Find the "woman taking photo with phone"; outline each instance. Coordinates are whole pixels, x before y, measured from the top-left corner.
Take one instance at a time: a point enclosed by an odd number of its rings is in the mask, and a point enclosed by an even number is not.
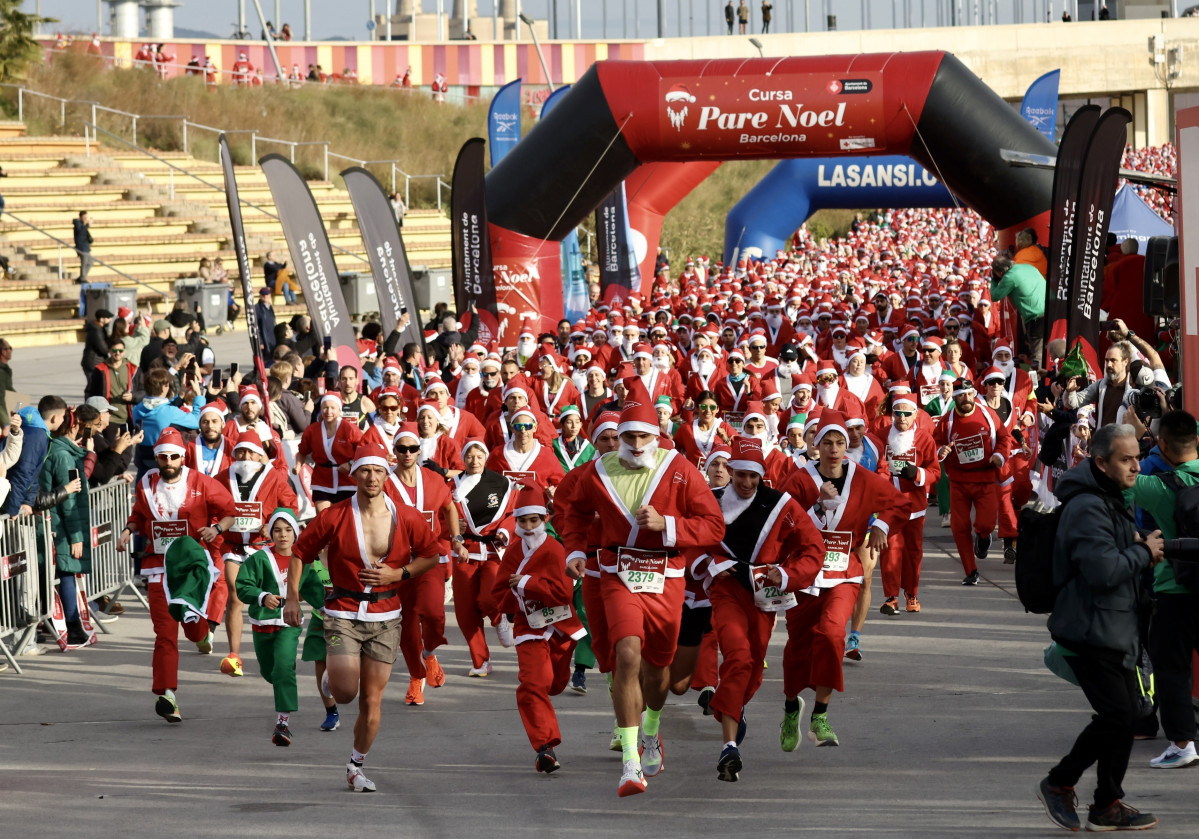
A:
[[[90,545],[90,515],[88,494],[83,488],[87,450],[81,441],[82,426],[68,409],[62,423],[52,434],[47,455],[39,477],[40,489],[44,492],[64,487],[67,495],[49,509],[53,537],[55,573],[58,579],[58,590],[67,627],[66,644],[71,647],[83,646],[91,641],[82,624],[77,594],[76,575],[91,573]]]

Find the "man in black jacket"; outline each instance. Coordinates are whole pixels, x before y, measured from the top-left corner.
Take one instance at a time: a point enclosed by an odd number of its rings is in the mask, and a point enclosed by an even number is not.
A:
[[[80,261],[80,273],[78,279],[78,283],[84,283],[93,262],[93,258],[91,254],[91,247],[94,240],[90,232],[90,223],[87,211],[81,211],[77,218],[73,220],[73,232],[74,246]]]
[[[1140,714],[1140,690],[1135,668],[1139,653],[1138,612],[1142,571],[1162,561],[1164,544],[1159,530],[1143,536],[1124,502],[1123,492],[1133,487],[1140,469],[1138,436],[1130,425],[1112,424],[1101,427],[1092,438],[1091,456],[1061,477],[1054,491],[1063,504],[1054,549],[1054,583],[1060,587],[1048,627],[1095,713],[1067,754],[1038,785],[1037,792],[1052,822],[1074,832],[1081,827],[1074,786],[1091,764],[1097,764],[1097,785],[1087,819],[1087,830],[1149,829],[1158,822],[1155,817],[1124,804],[1122,784],[1134,740],[1134,726]]]
[[[111,311],[101,308],[95,312],[93,318],[85,321],[85,347],[81,361],[81,366],[85,375],[85,379],[90,379],[97,365],[105,362],[109,357],[109,349],[107,335],[107,329],[114,317]]]

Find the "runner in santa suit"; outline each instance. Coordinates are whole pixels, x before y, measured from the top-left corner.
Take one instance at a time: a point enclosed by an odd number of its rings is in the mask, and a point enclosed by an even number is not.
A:
[[[677,642],[684,594],[684,549],[712,547],[723,535],[724,527],[719,508],[702,475],[678,453],[659,449],[656,415],[642,382],[631,382],[620,421],[621,451],[609,453],[579,468],[579,482],[562,512],[571,576],[580,577],[589,546],[588,534],[597,513],[604,524],[599,558],[600,582],[614,667],[612,690],[623,759],[619,795],[642,793],[646,788],[643,765],[651,777],[661,771],[663,763],[662,741],[657,728],[668,690],[669,670]],[[638,724],[643,708],[646,712],[638,739]]]
[[[993,352],[992,345],[1001,339],[1001,319],[998,314],[993,308],[992,301],[984,296],[978,303],[974,311],[971,332],[974,337],[975,356],[978,363],[983,364],[993,363]]]
[[[981,378],[985,405],[993,410],[1008,430],[1013,440],[1011,454],[1000,473],[997,488],[997,515],[998,533],[1004,544],[1004,564],[1014,564],[1016,556],[1015,542],[1018,535],[1017,516],[1016,510],[1023,506],[1031,494],[1030,460],[1021,425],[1019,413],[1004,392],[1006,380],[1002,371],[993,365],[984,371]]]
[[[685,394],[687,401],[693,405],[698,404],[700,394],[705,392],[712,393],[716,384],[724,375],[716,361],[714,352],[709,346],[703,346],[697,352],[697,359],[688,374]]]
[[[579,408],[574,405],[567,405],[562,410],[559,418],[560,434],[553,442],[552,449],[564,473],[593,459],[596,455],[595,447],[582,434],[583,423]]]
[[[949,479],[951,529],[966,576],[962,585],[978,585],[979,575],[975,559],[986,558],[997,517],[997,483],[1011,450],[1011,435],[994,411],[977,399],[973,385],[967,380],[958,378],[953,391],[954,407],[937,427],[934,438],[939,447],[938,456]],[[974,513],[973,541],[971,537],[971,509]]]
[[[169,722],[179,722],[181,716],[175,693],[178,687],[178,641],[179,623],[170,615],[165,587],[165,552],[174,540],[186,535],[206,544],[214,583],[208,598],[207,620],[183,623],[185,637],[194,642],[201,654],[211,654],[214,628],[224,615],[227,590],[219,581],[223,568],[220,552],[220,536],[232,524],[234,509],[230,493],[216,480],[183,466],[185,451],[179,430],[167,427],[160,435],[154,447],[157,468],[147,471],[137,486],[132,514],[119,536],[115,549],[125,552],[131,536],[140,533],[147,537],[146,553],[142,560],[141,573],[147,580],[147,591],[155,637],[152,665],[152,689],[157,698],[154,711]]]
[[[245,52],[240,52],[238,56],[238,60],[233,63],[232,67],[233,81],[240,86],[244,86],[248,84],[250,75],[253,71],[253,65],[249,61]]]
[[[833,691],[844,691],[842,664],[845,631],[864,576],[858,549],[886,550],[889,532],[902,526],[909,516],[909,500],[881,476],[862,468],[845,457],[848,435],[844,414],[824,408],[812,443],[820,458],[789,478],[780,489],[792,495],[809,514],[822,534],[825,546],[823,565],[814,585],[815,598],[805,598],[786,613],[788,638],[783,661],[785,712],[780,740],[783,751],[793,751],[799,742],[799,721],[803,706],[798,694],[807,687],[815,690],[815,703],[807,736],[818,746],[840,744],[828,723],[827,710]]]
[[[919,352],[920,329],[914,323],[904,323],[899,335],[902,347],[900,351],[889,353],[883,360],[883,370],[888,380],[892,383],[909,380],[912,370],[922,362],[922,358]]]
[[[784,427],[789,424],[791,418],[797,415],[807,416],[811,411],[817,407],[814,397],[815,383],[806,379],[800,379],[792,381],[792,397],[790,403],[779,412],[779,423]]]
[[[320,420],[309,425],[302,434],[297,453],[294,471],[298,475],[305,460],[309,459],[314,463],[311,485],[314,504],[318,513],[337,501],[346,500],[355,492],[356,483],[348,476],[353,455],[362,435],[356,423],[341,416],[341,396],[337,393],[326,393],[320,398]]]
[[[227,469],[233,461],[232,446],[228,446],[224,433],[226,408],[224,402],[218,399],[205,405],[201,410],[199,418],[199,433],[193,442],[188,445],[184,463],[188,468],[210,477],[215,477]]]
[[[865,407],[856,396],[840,384],[840,375],[833,361],[820,361],[817,366],[815,377],[816,381],[815,400],[818,405],[841,413],[865,417]]]
[[[674,441],[676,447],[697,469],[704,470],[705,461],[716,445],[730,443],[736,432],[730,425],[718,416],[720,407],[715,394],[709,390],[703,390],[694,395],[695,418],[688,422],[683,422],[675,432]]]
[[[908,384],[917,396],[921,405],[926,405],[940,393],[939,380],[946,367],[942,360],[942,340],[935,336],[930,336],[923,340],[920,350],[922,363],[912,369],[909,375]]]
[[[681,388],[677,387],[680,382],[676,374],[671,376],[672,370],[662,370],[654,366],[653,359],[653,349],[650,344],[643,342],[635,344],[632,358],[633,374],[639,377],[651,397],[651,404],[661,396],[666,396],[671,398],[680,397],[680,405],[682,395]]]
[[[877,417],[879,407],[885,398],[885,391],[868,366],[865,351],[859,347],[850,355],[846,371],[841,378],[841,385],[862,402],[865,409],[865,416],[869,419]]]
[[[766,320],[767,354],[772,357],[777,358],[783,347],[794,342],[795,329],[785,316],[782,302],[776,297],[769,297],[766,301]]]
[[[703,576],[712,606],[712,621],[722,657],[718,686],[709,704],[722,727],[723,748],[717,764],[717,778],[736,782],[743,765],[738,748],[745,735],[745,709],[761,685],[768,644],[778,613],[792,608],[816,579],[824,555],[822,538],[803,509],[790,495],[763,485],[766,468],[759,439],[740,436],[734,439],[728,465],[732,472],[732,484],[716,490],[727,530],[719,546],[693,564],[696,576]]]
[[[1018,418],[1014,427],[1028,428],[1035,424],[1038,413],[1035,391],[1035,384],[1028,372],[1015,364],[1010,347],[1000,343],[992,351],[993,364],[1004,376],[1003,394],[1011,403],[1013,412]]]
[[[463,466],[459,450],[444,423],[444,418],[436,401],[427,400],[422,402],[418,411],[416,425],[420,438],[421,453],[420,462],[422,466],[439,472],[446,478],[451,478],[463,470]]]
[[[564,474],[551,445],[542,445],[537,436],[538,418],[529,408],[521,408],[511,416],[511,425],[513,432],[511,441],[492,449],[486,466],[523,486],[535,486],[543,490],[552,499],[557,486],[561,481]]]
[[[404,380],[404,370],[399,360],[393,356],[388,356],[384,362],[381,385],[373,391],[370,398],[373,403],[378,404],[378,396],[384,389],[398,391],[400,399],[400,406],[399,415],[395,421],[402,422],[414,422],[421,392]]]
[[[490,655],[484,632],[484,620],[489,620],[504,647],[512,646],[512,626],[492,595],[501,556],[500,551],[512,540],[515,526],[512,513],[517,493],[515,485],[498,473],[485,468],[488,452],[482,440],[467,441],[461,454],[466,469],[451,481],[452,498],[456,506],[467,555],[466,559],[459,558],[453,564],[452,586],[456,621],[467,643],[472,665],[468,677],[487,677],[491,672]]]
[[[778,487],[788,475],[790,468],[787,457],[772,440],[767,425],[767,417],[763,403],[755,401],[746,404],[746,412],[743,419],[742,434],[758,440],[762,447],[766,471],[762,482],[768,487]]]
[[[498,356],[489,356],[480,361],[480,385],[467,395],[464,408],[469,413],[478,419],[486,418],[491,412],[489,405],[490,398],[495,394],[502,391],[500,380],[501,363]]]
[[[395,468],[384,489],[388,496],[399,505],[413,508],[425,518],[437,538],[439,565],[408,586],[401,587],[401,604],[406,616],[401,628],[401,649],[411,678],[405,700],[408,705],[424,705],[424,687],[437,688],[445,684],[445,673],[435,654],[436,649],[448,642],[445,636],[445,586],[450,568],[451,553],[460,560],[468,556],[460,529],[457,512],[449,488],[441,475],[420,465],[420,439],[414,424],[404,422],[395,437]]]
[[[539,361],[541,382],[538,387],[538,394],[541,404],[545,406],[545,412],[552,419],[557,419],[563,408],[569,405],[578,404],[579,392],[571,379],[564,375],[565,361],[552,352],[542,355]]]
[[[893,423],[886,440],[878,471],[908,497],[911,507],[908,520],[899,528],[891,532],[887,551],[881,555],[881,573],[885,600],[879,612],[888,615],[897,615],[899,610],[898,598],[901,586],[906,596],[906,612],[921,612],[921,607],[917,597],[923,553],[923,537],[929,488],[938,482],[941,470],[936,445],[931,435],[916,426],[918,408],[914,396],[906,395],[892,401]]]
[[[467,408],[467,401],[470,394],[482,384],[481,369],[481,360],[471,355],[467,355],[460,366],[459,375],[448,384],[451,396],[450,404],[461,410]]]
[[[717,381],[712,389],[724,415],[733,417],[738,422],[746,409],[747,402],[760,400],[760,385],[758,380],[745,371],[745,358],[740,350],[732,350],[726,357],[729,373]]]
[[[425,387],[425,399],[433,401],[437,406],[440,416],[442,426],[444,426],[454,445],[454,451],[458,452],[462,444],[468,439],[481,438],[485,432],[481,423],[474,415],[464,411],[452,401],[449,389],[441,379],[431,379]]]
[[[250,385],[240,386],[238,391],[239,407],[238,413],[230,417],[226,422],[223,431],[229,450],[234,447],[243,431],[254,430],[258,435],[271,456],[276,456],[282,451],[280,435],[263,418],[263,402],[257,387]]]
[[[518,660],[517,706],[530,744],[536,752],[535,769],[549,774],[561,767],[553,749],[563,742],[550,697],[561,694],[570,679],[572,655],[577,641],[587,634],[571,605],[574,587],[565,570],[565,550],[546,533],[547,508],[544,493],[536,487],[526,487],[520,491],[515,504],[516,533],[521,539],[506,550],[491,592],[502,611],[513,615],[513,630]]]
[[[346,705],[359,695],[359,715],[355,725],[353,745],[346,771],[346,783],[353,791],[374,792],[377,786],[363,774],[363,764],[379,728],[382,697],[399,651],[401,607],[398,589],[402,583],[437,566],[438,544],[425,518],[413,508],[397,503],[385,494],[390,468],[387,452],[377,445],[360,445],[355,451],[351,474],[358,487],[351,499],[320,511],[297,540],[289,567],[287,593],[283,616],[289,626],[300,626],[302,616],[298,593],[304,564],[312,564],[328,547],[326,563],[332,587],[324,605],[329,689],[335,702]]]
[[[379,445],[389,452],[393,450],[396,434],[405,421],[403,414],[404,401],[399,388],[389,386],[380,388],[374,392],[373,398],[376,408],[361,438],[361,442]]]
[[[537,441],[549,448],[553,440],[553,424],[532,402],[533,388],[522,375],[517,375],[506,384],[503,391],[503,401],[500,409],[490,415],[485,424],[486,429],[484,439],[492,450],[509,443],[513,435],[510,424],[516,411],[525,410],[533,414],[535,421],[535,434]]]
[[[243,431],[234,449],[234,462],[216,478],[229,491],[234,503],[234,519],[228,531],[223,534],[223,557],[228,596],[225,622],[229,652],[220,665],[221,671],[233,677],[244,675],[240,653],[243,625],[242,602],[237,595],[236,583],[241,564],[247,556],[258,549],[250,545],[264,536],[265,517],[281,506],[294,510],[297,504],[297,497],[285,474],[273,468],[257,434],[252,431]]]

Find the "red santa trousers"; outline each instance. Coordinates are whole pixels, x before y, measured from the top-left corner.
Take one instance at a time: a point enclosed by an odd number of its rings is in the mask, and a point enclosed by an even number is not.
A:
[[[1032,493],[1032,487],[1029,460],[1025,457],[1021,456],[1012,458],[1009,462],[1011,469],[1011,477],[998,487],[998,533],[1001,538],[1014,538],[1018,536],[1017,511],[1027,503]]]
[[[152,659],[152,690],[154,694],[163,695],[167,689],[174,691],[177,687],[179,657],[178,640],[180,624],[170,614],[161,578],[148,582],[147,589],[152,625],[155,632],[155,640]],[[219,622],[223,616],[227,600],[227,588],[221,579],[214,586],[208,602],[208,619]],[[211,629],[207,619],[183,624],[184,635],[189,641],[196,642],[202,641]]]
[[[601,592],[600,578],[585,573],[581,580],[581,590],[588,623],[588,628],[591,639],[591,648],[596,660],[596,666],[600,673],[612,673],[611,655],[612,651],[609,642],[607,619],[604,602]]]
[[[431,653],[448,642],[445,636],[445,586],[449,563],[440,564],[400,587],[402,609],[401,634],[401,649],[411,678],[419,679],[427,677],[421,651]]]
[[[718,680],[718,645],[716,632],[712,631],[705,634],[701,642],[698,657],[690,686],[694,690],[699,691],[706,687],[716,687]]]
[[[830,588],[821,589],[818,596],[797,594],[798,604],[786,612],[788,640],[784,649],[783,664],[784,689],[785,697],[797,696],[803,689],[824,686],[840,691],[844,690],[842,666],[846,623],[850,618],[861,587],[861,583],[842,583]]]
[[[639,637],[642,643],[641,659],[653,667],[670,667],[676,650],[685,592],[685,580],[682,576],[666,578],[663,592],[659,594],[632,593],[615,573],[601,572],[600,583],[608,631],[607,643],[614,647],[619,640],[628,637]],[[588,605],[588,612],[589,622],[595,624]]]
[[[548,640],[528,640],[517,645],[519,683],[516,692],[518,709],[532,749],[538,750],[544,746],[555,747],[562,743],[557,717],[549,697],[559,695],[569,682],[571,674],[571,661],[576,642],[562,633],[553,632]]]
[[[968,576],[977,569],[974,555],[973,534],[990,535],[995,528],[998,511],[998,488],[994,482],[959,482],[950,480],[950,509],[952,534],[965,572]],[[973,530],[971,526],[971,507],[975,514]]]
[[[881,574],[885,599],[897,598],[901,587],[908,596],[916,596],[918,591],[923,551],[924,528],[926,517],[920,516],[905,523],[903,527],[891,531],[888,540],[888,547],[880,559]]]
[[[723,578],[714,581],[708,593],[713,607],[713,634],[717,636],[722,659],[719,670],[719,682],[710,704],[718,721],[726,714],[739,719],[744,706],[748,704],[762,684],[765,658],[776,615],[757,609],[751,592],[735,579]]]
[[[491,592],[499,566],[499,561],[472,561],[459,561],[454,564],[452,575],[452,584],[456,622],[467,643],[473,667],[478,669],[490,658],[485,636],[485,620],[489,620],[493,626],[501,619]]]

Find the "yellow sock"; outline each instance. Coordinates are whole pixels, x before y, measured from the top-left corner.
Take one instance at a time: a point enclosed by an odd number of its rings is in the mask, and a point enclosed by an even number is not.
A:
[[[646,735],[651,737],[657,735],[659,730],[661,709],[655,710],[647,708],[644,714],[642,722],[642,730]]]
[[[616,729],[617,736],[620,740],[622,748],[622,760],[626,762],[631,760],[640,761],[638,749],[638,727],[622,727],[618,726]]]

